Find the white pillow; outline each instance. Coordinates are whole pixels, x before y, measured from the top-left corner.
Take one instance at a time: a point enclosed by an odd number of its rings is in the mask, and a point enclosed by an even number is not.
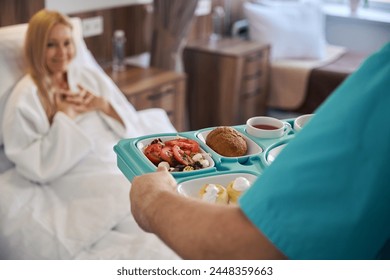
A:
[[[324,16],[319,5],[315,3],[293,2],[288,1],[280,2],[281,1],[274,2],[266,1],[268,2],[244,3],[244,12],[249,24],[249,35],[251,40],[269,44],[271,45],[271,59],[295,58],[304,59],[320,59],[325,56],[326,46],[324,27]]]
[[[2,150],[3,136],[2,129],[3,113],[5,108],[5,104],[10,93],[15,85],[23,76],[26,72],[26,65],[24,59],[23,49],[25,34],[27,30],[28,24],[20,24],[0,28],[0,75],[1,79],[0,88],[0,147]],[[103,71],[87,48],[82,36],[82,26],[81,19],[77,18],[72,18],[71,21],[74,27],[73,31],[77,54],[74,63],[96,67]]]
[[[3,142],[2,125],[2,118],[5,107],[5,104],[12,89],[17,82],[24,74],[26,70],[25,63],[23,57],[23,48],[24,36],[26,28],[26,24],[23,24],[0,28],[0,75],[1,79],[0,88],[0,147]]]

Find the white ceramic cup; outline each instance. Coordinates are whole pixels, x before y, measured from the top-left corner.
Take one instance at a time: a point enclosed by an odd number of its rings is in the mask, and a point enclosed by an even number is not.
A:
[[[305,124],[309,123],[308,122],[314,114],[306,114],[298,117],[294,120],[294,122],[293,126],[295,131],[297,132],[301,130]]]
[[[288,133],[292,130],[291,125],[288,123],[272,117],[262,116],[256,116],[258,117],[253,117],[247,120],[246,125],[246,132],[251,135],[256,137],[263,138],[278,138],[283,136]]]

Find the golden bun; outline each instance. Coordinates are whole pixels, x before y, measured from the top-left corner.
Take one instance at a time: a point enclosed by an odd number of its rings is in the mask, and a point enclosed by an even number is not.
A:
[[[206,140],[206,144],[212,149],[219,154],[223,156],[230,157],[237,157],[246,155],[248,148],[247,143],[244,137],[235,129],[231,127],[226,126],[222,126],[214,129],[207,135]]]

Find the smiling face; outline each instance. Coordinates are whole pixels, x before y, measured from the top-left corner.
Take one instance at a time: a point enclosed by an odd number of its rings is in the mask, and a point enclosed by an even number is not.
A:
[[[51,75],[57,75],[62,74],[67,71],[68,66],[71,61],[75,55],[75,49],[74,44],[72,38],[72,32],[71,28],[63,24],[59,23],[54,25],[49,34],[46,46],[45,55],[45,59],[46,65],[48,70]]]

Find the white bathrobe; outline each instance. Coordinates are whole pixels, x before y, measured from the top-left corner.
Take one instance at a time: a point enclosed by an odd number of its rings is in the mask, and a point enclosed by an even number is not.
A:
[[[139,136],[144,134],[175,131],[166,114],[159,109],[138,113],[127,101],[112,81],[103,73],[90,69],[70,66],[68,77],[70,90],[77,90],[77,84],[97,95],[106,97],[125,123],[125,128],[116,120],[100,112],[95,111],[86,113],[73,120],[59,111],[50,125],[38,96],[37,88],[28,74],[16,86],[8,101],[4,114],[3,128],[5,152],[8,158],[15,164],[15,168],[0,176],[0,258],[29,259],[69,259],[74,258],[88,250],[112,228],[129,215],[129,202],[128,195],[130,184],[117,167],[113,147],[121,138]],[[171,258],[176,256],[154,236],[137,230],[128,234],[136,234],[139,242],[154,244],[134,253],[136,258]],[[132,258],[131,252],[127,257]]]

